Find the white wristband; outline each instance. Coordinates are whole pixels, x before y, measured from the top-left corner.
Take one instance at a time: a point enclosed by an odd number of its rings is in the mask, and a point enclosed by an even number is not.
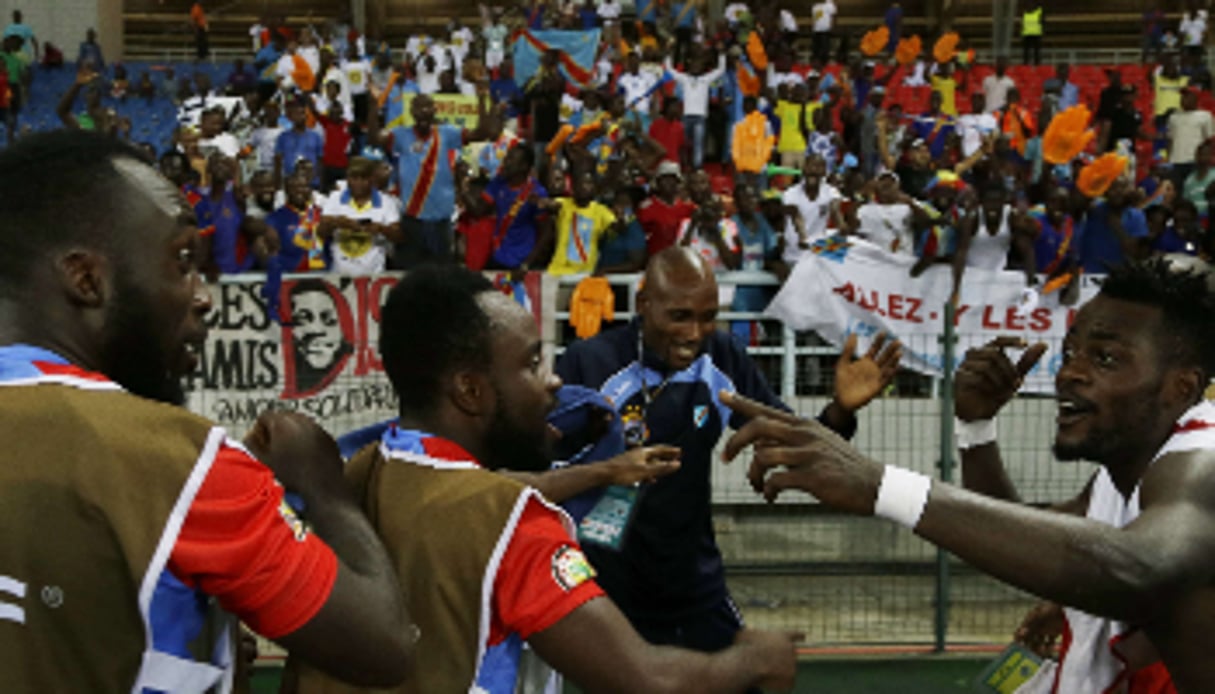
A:
[[[966,450],[997,441],[997,433],[996,418],[966,422],[955,418],[955,439],[958,450]]]
[[[932,479],[925,475],[892,465],[886,465],[878,491],[873,515],[893,521],[914,530],[920,519],[927,503]]]

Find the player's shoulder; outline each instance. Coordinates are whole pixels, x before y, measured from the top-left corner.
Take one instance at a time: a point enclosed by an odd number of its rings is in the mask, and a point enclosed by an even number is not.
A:
[[[614,373],[636,358],[636,331],[629,326],[617,326],[605,330],[593,337],[576,341],[568,346],[558,362],[558,370],[563,379],[570,383],[592,387],[597,387]]]

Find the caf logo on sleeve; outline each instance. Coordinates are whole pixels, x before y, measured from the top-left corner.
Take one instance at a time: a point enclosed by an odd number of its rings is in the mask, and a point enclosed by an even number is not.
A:
[[[559,548],[554,554],[551,562],[551,566],[554,579],[561,588],[567,592],[595,576],[595,572],[581,551],[575,547],[567,545]]]

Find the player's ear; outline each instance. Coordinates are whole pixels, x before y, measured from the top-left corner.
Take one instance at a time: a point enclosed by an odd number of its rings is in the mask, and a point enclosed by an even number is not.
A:
[[[107,259],[98,252],[81,249],[73,249],[60,257],[57,264],[64,290],[71,302],[79,306],[90,308],[100,308],[105,301],[109,293],[107,270],[108,266]]]
[[[1201,368],[1194,366],[1192,367],[1177,367],[1170,369],[1165,380],[1165,397],[1188,407],[1202,399],[1209,380]]]
[[[462,369],[453,373],[449,378],[446,391],[453,405],[461,412],[472,417],[484,416],[492,405],[494,399],[491,386],[485,373],[476,370],[468,369]]]

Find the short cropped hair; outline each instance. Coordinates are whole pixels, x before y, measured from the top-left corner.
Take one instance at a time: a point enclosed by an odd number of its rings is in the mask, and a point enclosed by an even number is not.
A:
[[[1177,268],[1167,258],[1155,257],[1147,260],[1127,263],[1114,267],[1101,285],[1100,293],[1110,298],[1159,308],[1162,318],[1162,327],[1157,337],[1161,342],[1160,359],[1168,363],[1201,368],[1208,382],[1215,372],[1215,294],[1212,290],[1210,271]]]
[[[0,255],[0,289],[12,289],[24,283],[38,259],[54,251],[78,244],[96,248],[114,248],[115,236],[123,230],[124,200],[120,188],[126,184],[113,168],[113,159],[128,158],[152,165],[144,152],[131,144],[103,134],[84,131],[57,131],[27,136],[0,154],[0,245],[5,249]]]
[[[381,313],[380,351],[385,370],[398,396],[402,413],[417,412],[433,408],[440,401],[443,378],[461,369],[486,370],[491,362],[491,320],[478,302],[479,295],[493,290],[493,285],[483,276],[461,267],[427,265],[409,273],[391,290]]]

